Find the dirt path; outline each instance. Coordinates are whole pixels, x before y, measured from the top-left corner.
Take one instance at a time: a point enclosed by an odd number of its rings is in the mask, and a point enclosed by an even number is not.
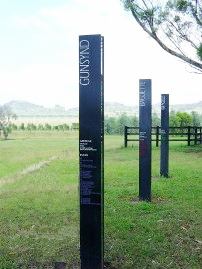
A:
[[[59,158],[57,156],[53,156],[46,160],[40,161],[39,163],[31,164],[33,165],[29,166],[21,171],[11,176],[7,177],[0,178],[0,186],[3,186],[1,185],[12,183],[16,181],[21,178],[21,177],[25,175],[30,174],[39,170],[49,164],[53,161]]]

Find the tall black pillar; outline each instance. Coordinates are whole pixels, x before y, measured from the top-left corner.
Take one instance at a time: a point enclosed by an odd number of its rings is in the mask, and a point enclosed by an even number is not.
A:
[[[104,169],[103,165],[104,151],[103,147],[104,135],[104,129],[103,125],[104,119],[104,106],[103,102],[104,94],[104,87],[103,83],[104,77],[103,71],[104,71],[103,59],[104,49],[104,38],[100,35],[88,35],[79,37],[79,124],[79,145],[80,167],[80,249],[81,269],[103,269],[103,183],[103,177]]]

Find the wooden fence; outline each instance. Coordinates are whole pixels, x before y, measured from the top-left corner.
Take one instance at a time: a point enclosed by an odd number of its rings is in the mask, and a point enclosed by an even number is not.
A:
[[[202,127],[192,126],[188,126],[184,127],[169,127],[169,141],[179,141],[186,142],[189,147],[192,144],[196,145],[198,144],[202,144]],[[124,146],[126,147],[128,146],[128,142],[133,141],[139,141],[139,127],[133,127],[125,126],[124,133]],[[152,127],[152,141],[155,141],[156,145],[156,147],[158,147],[161,140],[161,127],[159,126],[155,126],[157,127]],[[134,136],[133,138],[129,138],[129,136]]]

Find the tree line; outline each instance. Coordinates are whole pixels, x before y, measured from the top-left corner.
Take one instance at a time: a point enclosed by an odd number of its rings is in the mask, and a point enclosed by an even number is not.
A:
[[[106,117],[105,120],[105,134],[123,134],[124,130],[124,126],[137,127],[139,126],[139,121],[137,116],[128,116],[128,115],[124,113],[118,117]],[[183,112],[178,112],[172,111],[170,112],[169,121],[169,126],[172,127],[196,126],[202,126],[202,114],[196,113],[198,112],[192,111],[191,113]],[[153,112],[152,117],[152,126],[160,126],[161,124],[161,120],[158,114]]]
[[[22,123],[19,125],[15,124],[14,121],[17,117],[9,108],[1,107],[0,105],[0,136],[7,140],[9,134],[13,131],[46,131],[60,131],[79,130],[79,123],[72,123],[71,125],[65,124],[67,123],[56,125],[52,125],[49,123],[40,124],[28,123],[29,124]],[[139,119],[136,115],[132,116],[129,116],[125,113],[124,113],[117,117],[113,117],[107,116],[105,117],[104,126],[105,134],[123,134],[124,130],[124,126],[131,126],[138,127],[139,123]],[[190,113],[184,112],[180,112],[170,111],[170,127],[197,126],[202,126],[202,115],[194,111]],[[152,126],[160,126],[160,116],[156,113],[152,113]]]
[[[43,123],[37,124],[30,123],[24,124],[26,123],[20,123],[22,124],[18,125],[14,123],[9,123],[9,124],[5,126],[1,124],[0,125],[0,136],[3,135],[6,140],[8,136],[12,131],[61,131],[78,130],[79,128],[79,124],[77,123],[72,123],[71,126],[65,123],[63,124],[56,125],[52,125],[48,123],[42,124]]]

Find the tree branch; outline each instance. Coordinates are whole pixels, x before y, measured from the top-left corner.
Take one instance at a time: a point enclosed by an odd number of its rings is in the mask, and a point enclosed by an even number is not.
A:
[[[174,39],[170,37],[168,33],[167,34],[163,28],[162,26],[161,28],[162,30],[165,35],[176,48],[182,55],[185,55],[181,48],[177,45]]]
[[[180,31],[175,25],[174,23],[169,20],[166,21],[176,30],[176,31],[179,35],[179,37],[185,41],[186,41],[192,45],[192,48],[193,46],[196,50],[198,48],[196,44],[188,38],[186,34],[184,34],[181,32]]]
[[[171,49],[162,42],[157,35],[155,31],[151,25],[149,25],[151,29],[151,31],[147,28],[145,24],[139,19],[138,15],[135,11],[131,4],[131,6],[129,7],[133,16],[137,22],[145,32],[157,42],[160,46],[162,48],[167,52],[176,57],[187,63],[196,68],[202,72],[202,64],[194,60]]]
[[[194,6],[191,4],[190,3],[190,8],[193,16],[198,24],[201,26],[202,26],[202,22],[198,16],[197,11],[197,5],[195,9]]]

